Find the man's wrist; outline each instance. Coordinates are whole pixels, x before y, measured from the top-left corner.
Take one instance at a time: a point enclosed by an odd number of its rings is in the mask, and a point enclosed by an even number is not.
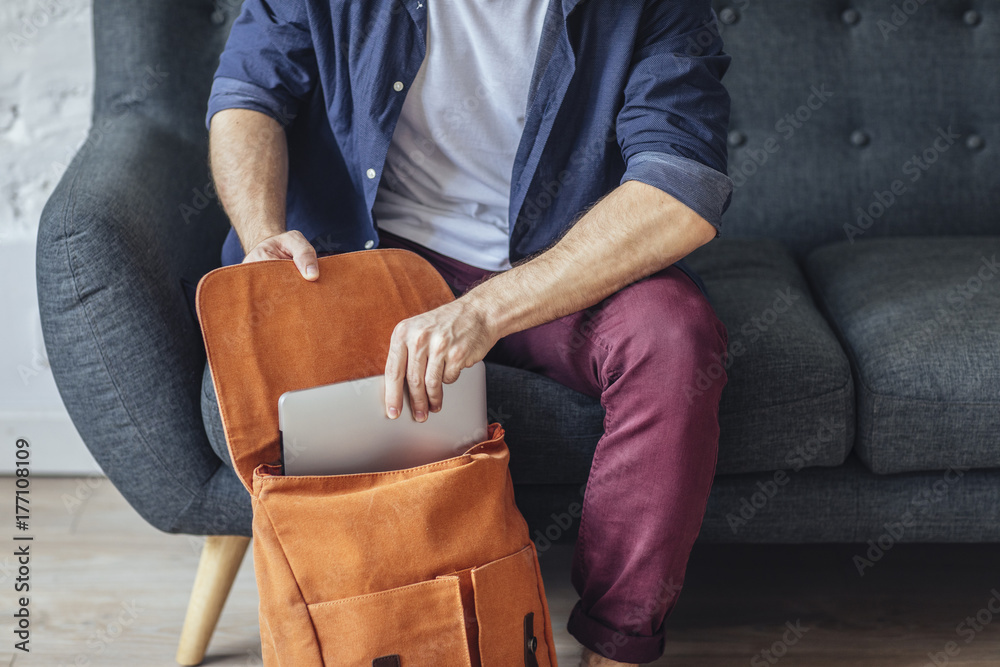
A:
[[[480,320],[487,329],[489,335],[494,342],[512,332],[508,330],[510,323],[507,317],[509,310],[505,308],[496,294],[489,284],[494,278],[478,285],[460,297],[471,308],[477,313]]]
[[[245,235],[246,240],[244,244],[244,253],[248,254],[261,243],[268,239],[286,232],[285,228],[277,227],[272,228],[257,228],[253,233],[249,233]],[[242,240],[244,236],[238,234]]]

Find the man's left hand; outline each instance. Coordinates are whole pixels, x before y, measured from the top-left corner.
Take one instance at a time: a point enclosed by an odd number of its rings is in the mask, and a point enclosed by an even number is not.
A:
[[[459,298],[435,309],[399,322],[393,331],[385,370],[385,403],[387,416],[392,420],[400,415],[403,403],[403,391],[409,391],[411,409],[414,419],[419,422],[426,421],[429,412],[438,412],[442,408],[443,385],[455,382],[462,370],[483,359],[499,338],[484,310],[467,298]]]

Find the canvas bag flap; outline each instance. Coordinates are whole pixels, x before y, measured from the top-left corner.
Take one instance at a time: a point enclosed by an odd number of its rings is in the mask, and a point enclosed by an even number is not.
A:
[[[455,299],[445,280],[430,263],[412,251],[391,248],[359,251],[318,258],[320,278],[307,282],[291,260],[272,260],[221,267],[203,276],[197,288],[196,305],[229,451],[237,474],[251,494],[253,470],[260,464],[280,462],[280,434],[278,428],[278,400],[283,392],[376,375],[384,372],[392,330],[398,322]]]

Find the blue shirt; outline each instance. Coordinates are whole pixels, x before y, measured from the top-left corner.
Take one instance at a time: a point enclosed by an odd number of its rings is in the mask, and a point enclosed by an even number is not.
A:
[[[729,95],[720,82],[729,65],[709,0],[550,0],[530,85],[525,125],[512,168],[509,219],[511,264],[551,245],[590,206],[625,180],[641,181],[671,194],[718,229],[722,215],[729,204],[733,184],[726,174]],[[261,111],[285,126],[290,151],[286,227],[301,231],[321,254],[367,249],[379,245],[372,210],[389,144],[406,95],[426,52],[426,0],[283,0],[246,0],[228,38],[212,87],[206,121],[223,108],[240,108]],[[232,229],[221,252],[223,265],[241,262],[244,254]]]

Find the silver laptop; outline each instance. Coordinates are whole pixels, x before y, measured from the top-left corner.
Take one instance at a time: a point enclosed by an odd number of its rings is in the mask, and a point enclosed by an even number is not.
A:
[[[280,397],[278,407],[279,423],[282,439],[282,462],[285,475],[322,475],[390,471],[434,462],[462,454],[469,446],[487,439],[487,413],[485,364],[481,361],[462,371],[456,383],[444,386],[441,412],[430,413],[423,423],[413,420],[406,391],[402,414],[392,421],[384,413],[384,375],[287,392]]]

